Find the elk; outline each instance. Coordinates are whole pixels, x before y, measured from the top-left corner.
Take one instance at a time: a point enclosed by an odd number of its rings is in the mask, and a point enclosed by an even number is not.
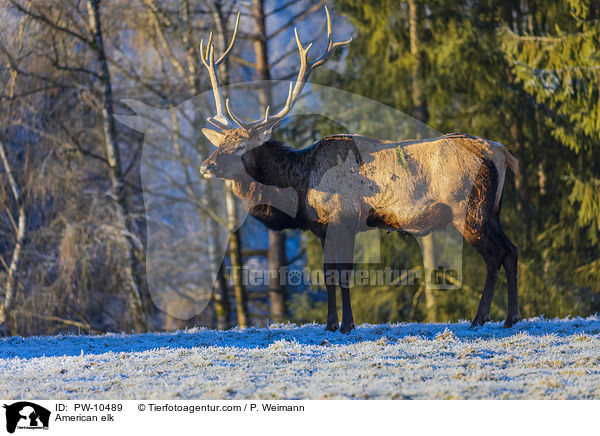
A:
[[[325,7],[327,18],[328,45],[324,54],[312,62],[308,60],[309,45],[305,48],[295,28],[295,36],[300,58],[300,68],[295,82],[291,82],[284,107],[272,117],[267,106],[264,118],[247,124],[233,113],[229,99],[224,103],[228,116],[223,113],[223,103],[216,68],[234,46],[235,34],[224,55],[215,62],[213,46],[209,43],[205,51],[201,41],[201,59],[210,76],[217,114],[207,120],[218,130],[205,128],[201,131],[217,149],[201,164],[200,172],[206,177],[215,177],[232,181],[234,194],[252,206],[248,212],[273,230],[294,229],[309,230],[321,240],[324,252],[323,268],[326,278],[331,271],[353,270],[354,237],[358,232],[379,228],[417,235],[424,235],[452,224],[483,258],[488,271],[479,306],[471,327],[480,326],[489,320],[489,311],[499,269],[503,266],[507,276],[508,311],[504,325],[507,329],[520,320],[517,289],[517,248],[503,232],[499,218],[503,186],[507,167],[516,172],[519,163],[502,144],[464,134],[449,134],[437,138],[396,142],[378,140],[356,135],[337,135],[325,137],[306,148],[297,150],[271,139],[271,132],[289,113],[314,69],[325,63],[337,47],[348,45],[352,41],[334,42],[329,11]],[[350,298],[348,275],[339,274],[337,282],[326,284],[328,300],[327,330],[349,333],[354,327]],[[258,204],[261,193],[249,181],[281,189],[292,188],[297,194],[297,213],[291,216],[268,204]],[[336,286],[341,288],[342,306],[342,323],[339,327],[336,303]],[[397,159],[400,151],[404,159]]]

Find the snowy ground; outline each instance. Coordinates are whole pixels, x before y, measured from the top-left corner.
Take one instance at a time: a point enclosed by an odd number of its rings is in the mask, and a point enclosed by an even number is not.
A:
[[[246,399],[355,398],[359,399],[538,398],[600,398],[600,317],[560,320],[530,319],[506,331],[498,322],[473,330],[468,329],[468,323],[428,324],[361,325],[349,336],[325,331],[322,325],[275,325],[270,328],[223,331],[199,329],[164,334],[37,337],[25,338],[17,337],[0,339],[0,399]]]

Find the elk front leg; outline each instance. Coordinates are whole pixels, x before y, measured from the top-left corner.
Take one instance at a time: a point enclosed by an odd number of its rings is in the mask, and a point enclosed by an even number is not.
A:
[[[337,280],[335,278],[335,255],[330,251],[330,247],[326,247],[326,240],[323,236],[320,240],[323,250],[323,267],[324,279],[327,291],[328,309],[326,326],[326,330],[334,332],[338,330],[339,326],[338,316],[337,312],[336,293]]]
[[[351,306],[350,293],[350,281],[353,270],[353,263],[354,247],[358,217],[358,216],[337,222],[328,226],[324,247],[324,254],[326,262],[335,257],[337,273],[337,279],[341,289],[342,301],[342,316],[341,333],[348,333],[355,328]]]
[[[333,264],[324,263],[324,275],[327,291],[328,310],[327,317],[326,330],[334,332],[338,330],[339,326],[336,298],[336,285],[335,276],[331,273],[335,273],[335,269]]]
[[[351,306],[349,283],[353,270],[353,264],[338,264],[338,273],[342,299],[342,323],[340,331],[343,333],[350,333],[351,330],[355,328]]]

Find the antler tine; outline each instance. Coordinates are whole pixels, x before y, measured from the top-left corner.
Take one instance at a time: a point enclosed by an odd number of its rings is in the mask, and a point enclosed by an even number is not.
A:
[[[209,66],[206,59],[205,58],[203,43],[203,37],[200,42],[200,57],[202,62],[206,69],[209,69]],[[210,45],[211,44],[207,45],[207,51],[206,58],[208,58],[208,52]]]
[[[249,130],[253,129],[263,124],[268,122],[269,116],[270,106],[266,107],[264,118],[260,120],[248,124],[244,123],[241,119],[234,114],[231,108],[229,99],[226,99],[226,108],[229,115],[234,122],[244,129]]]
[[[232,110],[230,106],[230,102],[229,98],[227,99],[226,100],[226,109],[230,117],[238,126],[247,130],[249,130],[250,126],[250,125],[243,123],[240,118],[235,115]]]
[[[294,82],[290,82],[289,84],[288,95],[286,99],[286,102],[284,106],[277,114],[272,117],[272,120],[276,121],[276,118],[281,117],[282,120],[284,118],[291,109],[293,105],[294,94],[294,90],[296,87],[294,86]]]
[[[352,40],[352,38],[346,41],[338,42],[334,42],[331,18],[328,8],[325,5],[325,10],[327,18],[327,32],[328,44],[326,52],[319,58],[312,62],[308,62],[308,53],[313,43],[309,43],[305,49],[299,37],[297,28],[294,29],[295,37],[300,57],[300,68],[295,82],[290,82],[290,86],[285,106],[269,120],[267,116],[258,127],[262,129],[270,129],[282,121],[292,108],[303,89],[309,77],[313,70],[322,65],[331,57],[336,48],[349,44]]]
[[[240,19],[240,13],[238,12],[232,37],[229,45],[223,54],[222,54],[215,63],[215,57],[213,39],[213,34],[211,31],[205,53],[202,39],[200,43],[200,57],[203,64],[209,74],[215,102],[216,112],[216,116],[207,118],[207,121],[222,130],[231,128],[232,121],[226,117],[223,112],[223,102],[218,75],[216,68],[225,60],[231,51],[236,40]],[[238,119],[234,119],[228,107],[227,109],[230,115],[235,122],[241,126]]]
[[[320,58],[311,63],[311,68],[313,69],[325,63],[331,56],[337,47],[348,45],[352,41],[352,37],[345,41],[338,42],[334,42],[333,37],[331,17],[328,9],[326,5],[325,8],[327,19],[328,44],[328,48],[325,54]]]
[[[238,12],[236,19],[236,22],[234,28],[233,33],[230,44],[229,45],[225,51],[217,61],[215,64],[217,66],[219,65],[226,59],[233,47],[236,39],[239,26],[241,12]]]
[[[267,106],[265,110],[264,118],[258,120],[248,125],[248,129],[250,130],[254,129],[259,128],[264,125],[267,125],[270,119],[269,110],[270,112],[270,106]]]

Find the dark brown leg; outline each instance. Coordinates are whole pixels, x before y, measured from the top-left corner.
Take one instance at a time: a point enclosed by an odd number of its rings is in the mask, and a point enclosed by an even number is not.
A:
[[[326,284],[328,301],[328,312],[327,317],[326,330],[331,331],[337,331],[339,327],[337,308],[336,299],[336,282],[329,284],[327,281],[330,273],[335,271],[334,265],[330,264],[324,263],[324,272]]]
[[[496,232],[492,225],[484,227],[482,234],[475,238],[471,235],[467,239],[483,258],[485,262],[487,270],[486,279],[480,302],[475,318],[472,320],[471,327],[480,326],[489,320],[489,313],[494,291],[498,276],[499,269],[506,255],[506,251],[503,241],[498,232]]]
[[[350,295],[350,285],[349,281],[353,268],[353,258],[356,229],[358,222],[357,218],[353,217],[352,219],[344,220],[328,226],[324,246],[324,260],[329,264],[334,257],[337,268],[338,283],[341,289],[342,303],[342,314],[341,333],[348,333],[354,328],[354,324],[351,306]]]
[[[489,313],[494,291],[498,276],[498,269],[494,264],[486,263],[487,273],[486,280],[477,312],[475,317],[471,323],[471,327],[481,326],[486,322],[490,320]]]
[[[511,327],[520,317],[518,305],[517,284],[517,249],[506,236],[501,227],[499,219],[500,208],[494,205],[498,184],[498,172],[496,166],[488,160],[484,160],[473,184],[473,188],[470,194],[464,222],[454,222],[456,228],[461,231],[469,243],[475,248],[485,261],[487,270],[486,280],[477,313],[471,324],[472,327],[484,324],[489,318],[489,312],[498,273],[500,266],[504,266],[507,275],[508,291],[508,309],[505,327]]]
[[[334,259],[329,259],[325,252],[325,238],[321,238],[321,244],[323,248],[324,256],[323,268],[325,284],[327,291],[328,309],[326,326],[326,330],[334,332],[338,330],[339,326],[338,316],[337,312],[336,293],[337,281],[331,281],[330,274],[335,273],[335,263],[330,263]]]
[[[338,272],[340,279],[340,284],[342,300],[342,323],[340,331],[343,333],[350,333],[351,330],[355,328],[351,306],[349,283],[353,268],[353,264],[340,264],[338,267]]]

